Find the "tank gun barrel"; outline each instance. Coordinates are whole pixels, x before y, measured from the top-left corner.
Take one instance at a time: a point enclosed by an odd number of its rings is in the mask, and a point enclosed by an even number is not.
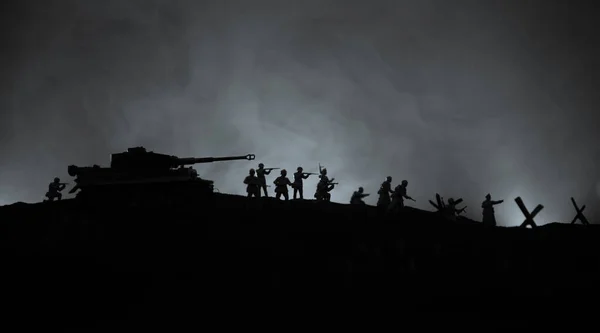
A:
[[[176,164],[180,166],[185,165],[199,164],[206,163],[211,163],[220,161],[243,160],[255,160],[255,154],[249,154],[245,155],[236,156],[216,157],[208,157],[196,158],[192,157],[186,158],[176,158]]]

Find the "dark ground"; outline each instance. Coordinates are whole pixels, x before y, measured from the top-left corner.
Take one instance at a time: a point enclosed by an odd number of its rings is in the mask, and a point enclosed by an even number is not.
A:
[[[131,330],[166,327],[160,331],[172,331],[175,327],[263,329],[273,324],[280,332],[303,324],[316,329],[314,324],[322,319],[334,325],[354,326],[358,321],[371,321],[369,325],[380,325],[390,319],[397,324],[409,321],[425,326],[449,328],[488,325],[510,327],[523,326],[524,319],[543,318],[546,324],[579,311],[590,313],[597,308],[599,268],[600,227],[550,223],[534,230],[515,228],[486,228],[474,221],[449,222],[432,213],[409,209],[393,219],[380,216],[375,208],[311,202],[277,202],[271,199],[251,202],[239,196],[217,195],[213,203],[182,207],[83,207],[70,200],[48,204],[17,204],[0,208],[0,237],[4,307],[2,323],[14,323],[20,328],[42,325],[46,330],[57,327],[98,328],[102,331]],[[376,313],[381,319],[366,319]]]

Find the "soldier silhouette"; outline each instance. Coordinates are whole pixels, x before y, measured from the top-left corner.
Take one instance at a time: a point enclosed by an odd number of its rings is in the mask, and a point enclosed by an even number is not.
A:
[[[314,196],[317,201],[330,201],[331,195],[329,192],[334,188],[337,183],[333,183],[334,177],[330,180],[327,175],[327,169],[319,165],[320,179],[319,183],[317,184],[317,188]]]
[[[377,192],[379,196],[377,204],[378,207],[384,207],[386,208],[390,206],[391,200],[390,195],[394,193],[391,183],[392,181],[392,177],[388,176],[385,181],[381,184],[379,191]]]
[[[267,189],[266,178],[265,176],[270,174],[273,169],[269,168],[270,169],[265,169],[263,163],[260,163],[257,170],[256,171],[257,176],[260,182],[260,187],[263,191],[265,197],[268,197],[268,193]]]
[[[408,180],[402,180],[401,184],[396,186],[392,195],[391,202],[389,207],[389,211],[394,212],[404,208],[404,199],[415,201],[413,198],[407,195],[407,190]]]
[[[365,203],[363,200],[363,198],[368,196],[371,194],[366,194],[364,193],[364,189],[363,187],[359,187],[358,191],[355,191],[352,196],[350,202],[350,204],[357,205],[365,205]]]
[[[249,175],[245,177],[244,182],[247,185],[246,189],[248,198],[253,197],[260,198],[261,196],[260,187],[260,183],[259,178],[255,176],[256,172],[253,168],[249,170]]]
[[[66,183],[61,183],[59,178],[57,177],[55,178],[54,178],[53,182],[49,184],[48,191],[45,195],[47,199],[47,201],[54,201],[54,199],[60,200],[62,199],[62,195],[61,191],[65,189],[66,185]]]
[[[294,181],[292,185],[293,189],[294,189],[293,194],[293,199],[296,199],[298,194],[299,194],[299,199],[303,200],[303,180],[309,178],[309,176],[315,174],[313,173],[304,173],[302,167],[298,167],[296,173],[294,173]]]
[[[286,201],[290,199],[289,198],[288,186],[292,186],[292,184],[287,176],[287,172],[284,168],[280,173],[279,177],[275,179],[274,183],[276,187],[275,189],[276,195],[276,199],[280,199],[282,195]]]
[[[483,225],[490,226],[496,226],[496,222],[495,215],[494,206],[498,204],[503,203],[503,200],[496,201],[492,201],[491,199],[491,195],[488,193],[485,198],[487,199],[482,203],[483,213],[483,219],[482,221]]]

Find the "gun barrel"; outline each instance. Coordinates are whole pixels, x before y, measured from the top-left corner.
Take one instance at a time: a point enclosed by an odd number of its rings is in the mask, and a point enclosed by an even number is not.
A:
[[[241,160],[255,160],[255,154],[248,154],[246,155],[235,156],[219,157],[210,157],[196,158],[192,157],[186,158],[177,158],[177,165],[188,165],[206,163],[210,163],[222,161]]]

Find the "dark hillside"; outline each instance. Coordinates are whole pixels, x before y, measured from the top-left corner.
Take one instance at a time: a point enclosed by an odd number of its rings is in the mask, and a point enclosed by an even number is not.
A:
[[[222,325],[240,324],[233,319],[245,315],[275,316],[274,311],[300,313],[322,307],[330,312],[348,307],[354,312],[364,308],[392,307],[419,310],[481,311],[488,317],[510,313],[519,315],[524,308],[537,312],[550,310],[593,309],[600,294],[595,286],[600,276],[600,227],[552,224],[532,230],[516,228],[485,228],[476,221],[449,222],[433,213],[410,209],[395,217],[385,217],[374,208],[311,202],[278,202],[272,199],[250,201],[239,196],[217,195],[214,202],[175,207],[84,207],[71,200],[48,204],[17,204],[0,208],[0,241],[3,271],[5,316],[26,325],[94,326],[155,325],[155,323],[204,325],[213,322]]]

